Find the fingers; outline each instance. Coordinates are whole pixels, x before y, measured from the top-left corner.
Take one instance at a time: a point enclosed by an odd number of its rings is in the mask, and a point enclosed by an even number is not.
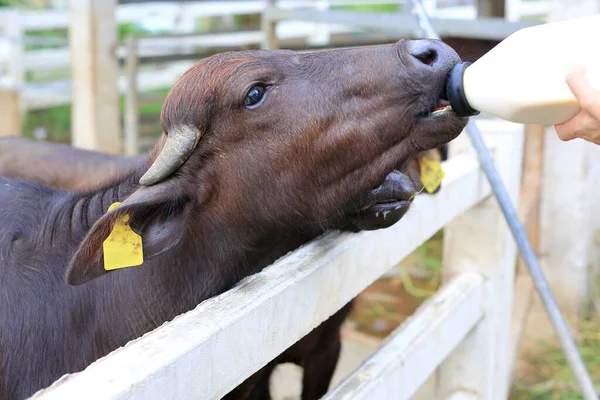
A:
[[[600,120],[600,92],[592,87],[587,80],[585,68],[578,66],[574,68],[567,74],[566,79],[567,84],[572,92],[578,100],[582,108],[598,120]]]
[[[582,138],[593,143],[600,144],[600,121],[583,109],[580,113],[570,120],[562,124],[555,125],[555,129],[560,139],[566,141],[578,138]]]
[[[572,92],[577,99],[581,107],[581,111],[574,117],[570,120],[562,124],[554,125],[560,139],[566,141],[576,138],[581,138],[600,145],[600,91],[592,87],[589,83],[586,76],[586,70],[581,66],[576,66],[570,70],[566,77],[566,82]]]
[[[581,112],[570,120],[564,123],[555,125],[556,131],[560,139],[564,141],[568,141],[577,138],[576,134],[579,130],[580,120],[579,122]]]

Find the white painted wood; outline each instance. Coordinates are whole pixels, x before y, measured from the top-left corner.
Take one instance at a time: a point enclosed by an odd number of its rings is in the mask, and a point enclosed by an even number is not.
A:
[[[49,389],[38,394],[37,399],[91,398],[101,393],[103,399],[122,399],[129,398],[158,399],[219,398],[317,326],[448,222],[490,195],[490,188],[473,154],[466,154],[446,162],[446,177],[441,191],[435,196],[418,196],[411,211],[398,223],[388,229],[354,234],[329,233],[281,259],[261,272],[245,279],[232,290],[204,302],[194,309],[96,362],[81,373],[65,377]],[[507,156],[514,143],[509,134],[506,139],[497,141],[498,153]],[[498,121],[485,121],[488,126],[496,125]]]
[[[128,51],[128,55],[125,66],[127,79],[127,88],[125,98],[125,114],[124,118],[125,122],[124,135],[124,151],[125,155],[132,156],[136,155],[140,152],[139,135],[139,127],[140,121],[138,95],[138,40],[133,36],[129,36],[126,40]]]
[[[404,323],[390,334],[375,354],[368,359],[350,376],[322,399],[326,400],[391,399],[397,400],[410,399],[436,368],[483,317],[484,294],[482,277],[476,274],[467,273],[459,275],[442,287],[438,293],[428,300]]]
[[[20,13],[15,10],[11,10],[4,13],[1,19],[3,26],[3,34],[8,45],[9,57],[7,60],[7,83],[14,88],[21,88],[25,81],[25,73],[24,64],[25,50],[23,41],[25,32],[24,29],[24,21]]]
[[[522,13],[521,7],[523,3],[522,0],[505,0],[505,18],[509,21],[513,22],[517,22],[521,20],[521,11]]]
[[[475,394],[467,392],[461,391],[453,393],[449,396],[448,396],[447,400],[480,400]]]
[[[119,94],[117,86],[118,65],[115,53],[117,41],[117,28],[114,16],[116,0],[70,0],[70,21],[69,32],[72,55],[73,106],[72,111],[72,144],[76,147],[116,154],[121,152],[121,145],[119,101]]]
[[[444,399],[459,390],[475,394],[478,399],[506,399],[508,395],[510,371],[509,358],[510,334],[514,278],[516,259],[516,246],[495,198],[486,201],[455,219],[445,230],[443,259],[445,280],[455,275],[466,272],[480,273],[486,281],[485,285],[486,301],[484,305],[485,317],[439,368],[437,375],[437,398]],[[502,136],[509,142],[510,146],[497,149],[495,153],[495,163],[514,204],[518,201],[523,149],[524,127],[520,125],[507,123],[505,132],[495,136]]]
[[[505,0],[506,19],[512,22],[518,22],[524,17],[540,16],[546,19],[552,8],[552,1],[548,0],[535,0],[531,1],[515,0]]]

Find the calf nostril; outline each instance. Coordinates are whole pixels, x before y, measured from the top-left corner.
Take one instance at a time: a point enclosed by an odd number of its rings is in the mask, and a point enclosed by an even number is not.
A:
[[[438,57],[438,53],[435,49],[431,48],[423,48],[425,49],[420,49],[411,55],[420,61],[424,64],[429,66],[431,65],[436,61]]]

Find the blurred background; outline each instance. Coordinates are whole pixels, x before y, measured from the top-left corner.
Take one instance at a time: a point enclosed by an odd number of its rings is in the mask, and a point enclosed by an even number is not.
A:
[[[163,1],[128,0],[0,0],[0,135],[20,135],[38,140],[58,142],[101,151],[133,155],[150,150],[160,133],[159,114],[165,95],[180,75],[199,59],[223,51],[279,47],[300,50],[389,43],[404,37],[417,37],[419,33],[404,0],[284,0],[277,2],[277,9],[269,11],[268,2],[260,0]],[[443,230],[359,296],[344,333],[344,351],[336,379],[352,370],[375,349],[380,340],[412,314],[420,304],[437,290],[441,280]],[[474,61],[511,33],[523,27],[580,14],[600,12],[600,1],[495,0],[426,0],[425,5],[445,41],[457,50],[463,59]],[[515,358],[512,395],[514,399],[577,399],[582,398],[533,293],[530,282],[519,264],[515,292],[513,328]],[[600,320],[597,315],[600,298],[596,247],[600,240],[594,229],[587,227],[591,236],[584,261],[577,255],[578,274],[576,280],[568,261],[555,266],[545,264],[550,281],[567,289],[558,288],[560,302],[595,381],[600,383]],[[544,139],[541,127],[527,127],[526,157],[520,212],[541,255],[538,236],[543,236],[539,218],[545,176],[542,163]],[[280,388],[280,398],[294,398],[288,386]],[[424,391],[418,398],[430,398]],[[284,370],[282,374],[298,373]]]

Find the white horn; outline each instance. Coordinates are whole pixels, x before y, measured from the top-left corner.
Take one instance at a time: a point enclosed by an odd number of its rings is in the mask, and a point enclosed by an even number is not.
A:
[[[196,128],[186,126],[182,126],[169,131],[165,145],[154,162],[139,181],[140,185],[149,186],[159,182],[169,176],[183,164],[191,154],[197,145],[201,136],[200,131]]]

